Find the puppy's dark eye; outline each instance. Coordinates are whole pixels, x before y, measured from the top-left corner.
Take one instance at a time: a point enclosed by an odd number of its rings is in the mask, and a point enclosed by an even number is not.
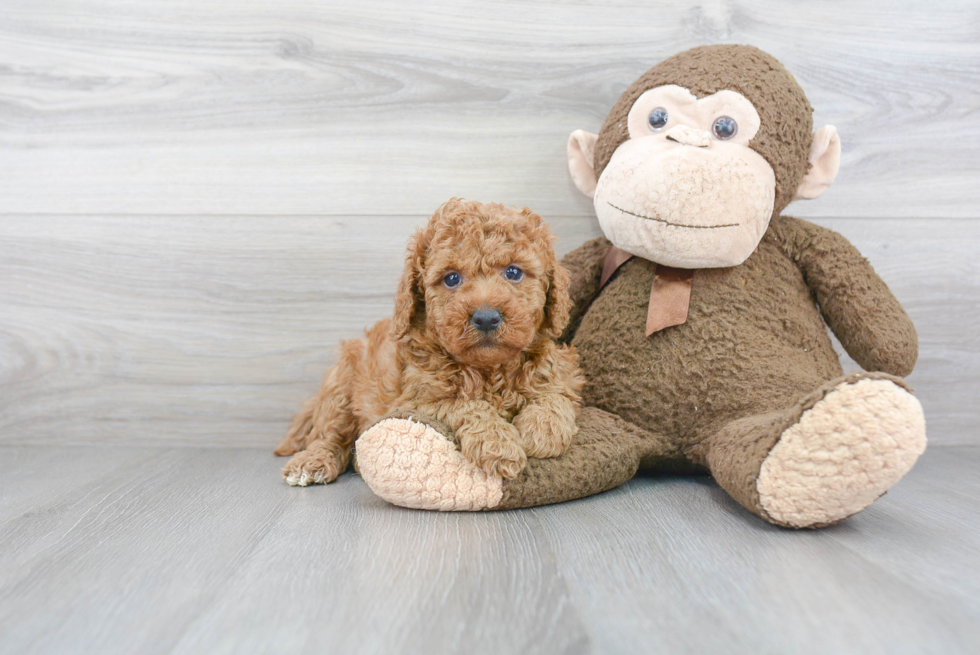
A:
[[[443,281],[446,287],[451,288],[458,287],[462,282],[462,277],[458,272],[452,271],[445,275]]]
[[[648,120],[650,127],[655,131],[661,131],[668,122],[668,111],[663,107],[658,107],[653,109],[649,115]]]
[[[721,140],[728,140],[735,136],[737,132],[737,124],[735,120],[727,116],[722,116],[715,120],[712,127],[712,131],[715,137]]]
[[[505,278],[509,280],[514,282],[518,282],[522,280],[524,276],[524,272],[516,266],[510,266],[504,271]]]

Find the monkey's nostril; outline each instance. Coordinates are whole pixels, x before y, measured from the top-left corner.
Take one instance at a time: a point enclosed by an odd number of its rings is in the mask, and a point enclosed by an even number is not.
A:
[[[497,329],[500,325],[502,321],[502,316],[498,310],[490,308],[480,308],[472,313],[470,319],[471,324],[478,330],[485,333],[491,332]]]

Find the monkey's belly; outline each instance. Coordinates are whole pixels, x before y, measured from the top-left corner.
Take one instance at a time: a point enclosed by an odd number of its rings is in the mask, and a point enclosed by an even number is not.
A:
[[[584,404],[602,408],[648,430],[690,444],[698,443],[731,420],[787,407],[808,392],[842,372],[823,323],[797,268],[780,252],[763,244],[759,252],[739,267],[696,271],[687,323],[645,336],[645,324],[654,267],[651,263],[637,258],[624,265],[587,310],[573,341],[588,382],[583,393]]]

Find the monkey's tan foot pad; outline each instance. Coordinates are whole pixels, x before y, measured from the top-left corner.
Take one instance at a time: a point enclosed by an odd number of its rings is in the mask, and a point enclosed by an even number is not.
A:
[[[913,465],[926,446],[925,422],[921,406],[911,393],[891,381],[880,379],[864,379],[852,384],[842,383],[802,415],[799,422],[785,430],[762,464],[757,487],[762,507],[775,522],[792,527],[819,527],[837,522],[864,509],[892,487]]]
[[[491,476],[465,458],[452,442],[435,429],[425,424],[406,419],[388,418],[376,424],[363,433],[356,441],[358,468],[362,477],[376,494],[392,504],[409,508],[445,511],[476,511],[493,508],[500,504],[503,494],[503,482],[500,477]]]

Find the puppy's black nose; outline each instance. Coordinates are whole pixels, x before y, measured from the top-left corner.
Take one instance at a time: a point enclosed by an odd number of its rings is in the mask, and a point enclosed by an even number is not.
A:
[[[470,323],[478,330],[485,333],[489,333],[497,329],[500,325],[502,321],[502,316],[498,310],[490,308],[481,308],[471,313]]]

